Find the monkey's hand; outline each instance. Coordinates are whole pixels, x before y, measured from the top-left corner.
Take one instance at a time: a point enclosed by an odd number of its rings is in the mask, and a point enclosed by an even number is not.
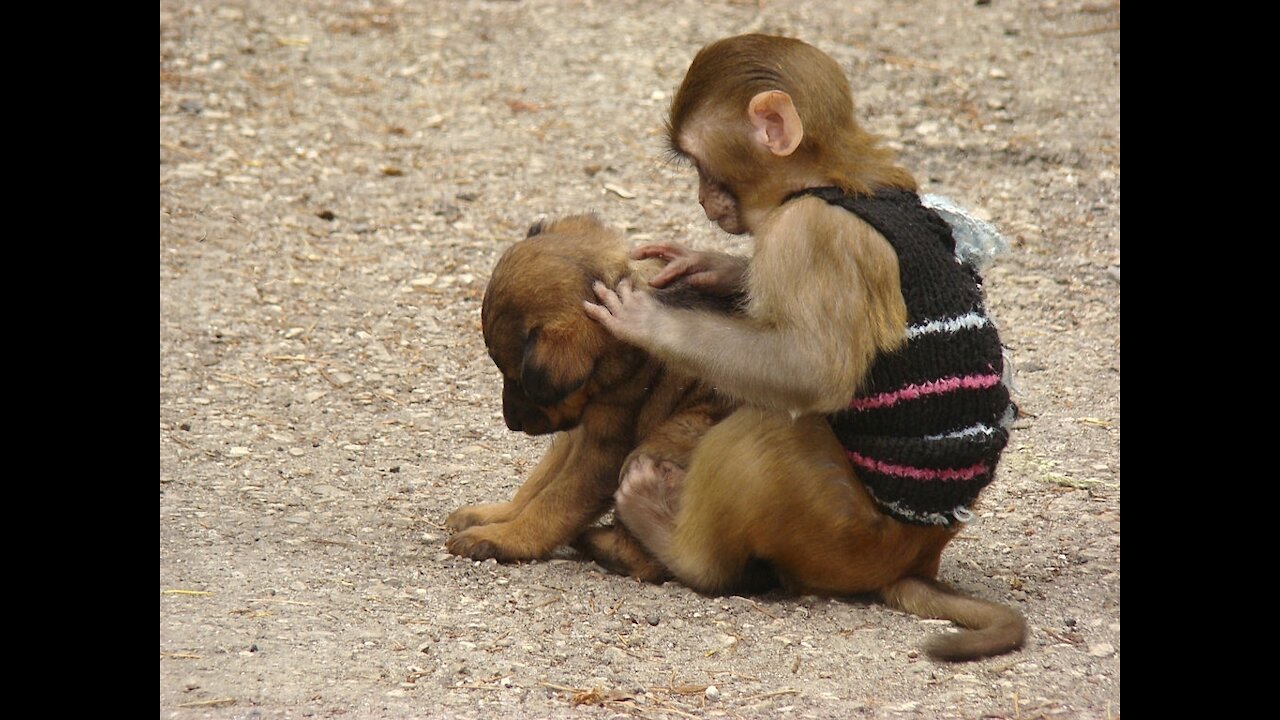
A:
[[[624,279],[619,284],[616,291],[607,287],[604,283],[597,281],[592,286],[601,304],[584,301],[584,310],[590,317],[603,325],[616,337],[630,344],[649,350],[658,334],[658,326],[662,319],[665,310],[651,293],[634,289],[629,279]]]
[[[641,246],[631,252],[631,258],[637,260],[657,257],[667,264],[648,282],[655,288],[663,287],[682,277],[687,284],[706,294],[720,296],[728,296],[741,292],[748,263],[748,259],[713,251],[693,251],[676,244],[661,243]]]

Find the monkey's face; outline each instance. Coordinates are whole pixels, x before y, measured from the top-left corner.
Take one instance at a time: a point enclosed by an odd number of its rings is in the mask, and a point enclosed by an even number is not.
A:
[[[583,312],[582,301],[594,298],[590,285],[597,279],[614,286],[627,267],[626,250],[620,238],[591,215],[566,218],[532,227],[528,237],[507,250],[494,268],[482,305],[482,326],[487,351],[503,376],[503,416],[508,429],[534,435],[563,431],[579,425],[592,397],[626,364],[624,360],[634,353]]]
[[[743,222],[737,199],[731,190],[723,183],[713,179],[704,172],[698,163],[699,184],[698,199],[708,219],[715,223],[725,232],[736,235],[745,233],[748,229]]]

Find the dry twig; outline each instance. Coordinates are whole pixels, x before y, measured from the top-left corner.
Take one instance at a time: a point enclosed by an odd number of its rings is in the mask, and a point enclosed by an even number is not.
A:
[[[258,383],[250,379],[240,376],[232,374],[220,372],[212,372],[211,374],[215,377],[224,380],[239,382],[256,389],[261,387]]]
[[[1070,38],[1101,34],[1108,32],[1120,30],[1120,23],[1117,22],[1099,27],[1076,31],[1071,31],[1059,33],[1049,33],[1048,36],[1055,38]]]
[[[743,702],[753,702],[780,696],[785,695],[800,694],[802,690],[789,688],[750,696],[743,699]]]
[[[231,697],[226,697],[180,704],[176,707],[183,708],[206,707],[216,707],[226,705],[232,705],[237,702],[235,698]]]
[[[750,601],[753,608],[758,611],[772,619],[776,620],[780,619],[778,616],[770,612],[761,606],[753,600],[754,601]]]

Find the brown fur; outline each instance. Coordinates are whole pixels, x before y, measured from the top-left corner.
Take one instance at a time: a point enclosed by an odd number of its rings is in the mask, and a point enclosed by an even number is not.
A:
[[[700,177],[699,197],[709,217],[727,231],[752,233],[756,250],[740,282],[746,293],[745,315],[733,317],[665,307],[624,284],[616,291],[597,287],[600,304],[587,311],[613,334],[748,405],[709,430],[686,467],[645,461],[628,463],[616,500],[618,516],[652,554],[681,581],[701,591],[720,592],[741,585],[762,560],[786,585],[798,591],[836,595],[877,592],[892,606],[920,615],[948,618],[971,630],[938,639],[929,649],[936,657],[955,660],[1002,653],[1022,646],[1026,621],[1010,608],[960,595],[933,580],[953,530],[904,524],[880,512],[854,473],[824,414],[845,408],[880,353],[890,352],[904,340],[907,320],[896,254],[884,237],[857,216],[814,197],[782,201],[801,189],[834,185],[859,194],[887,187],[915,189],[915,181],[854,121],[851,94],[840,67],[826,54],[797,40],[748,35],[715,42],[698,53],[673,101],[668,128],[673,151],[692,160]]]
[[[778,89],[792,97],[806,132],[796,157],[819,168],[830,184],[855,193],[867,193],[880,186],[916,190],[917,183],[907,171],[895,165],[890,151],[882,146],[878,138],[862,129],[855,119],[851,88],[841,68],[831,57],[811,45],[789,38],[751,34],[722,39],[703,48],[691,63],[681,87],[672,100],[667,123],[669,142],[674,155],[686,155],[681,136],[686,129],[695,129],[707,142],[706,154],[714,157],[717,174],[743,200],[743,195],[760,191],[761,179],[757,150],[739,129],[747,121],[743,111],[755,94]]]
[[[731,405],[700,384],[669,371],[641,351],[618,342],[584,314],[580,303],[588,297],[593,279],[613,284],[625,276],[640,280],[654,271],[654,263],[630,263],[620,237],[591,216],[575,216],[532,228],[530,237],[508,249],[494,269],[483,301],[482,324],[487,351],[504,375],[503,412],[508,428],[534,435],[558,432],[551,447],[510,502],[463,507],[450,515],[446,524],[459,532],[446,543],[450,552],[475,559],[524,560],[546,557],[551,551],[574,540],[610,507],[624,461],[633,451],[686,465],[693,446],[709,426],[729,412]],[[643,572],[643,553],[626,553],[635,543],[619,529],[595,529],[585,541],[587,548],[602,546],[601,557],[621,556],[638,576],[654,579],[663,571],[655,566]],[[673,300],[703,300],[675,288],[669,292]]]

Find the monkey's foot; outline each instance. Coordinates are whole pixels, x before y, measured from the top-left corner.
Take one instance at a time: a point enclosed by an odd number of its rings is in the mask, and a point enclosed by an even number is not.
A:
[[[647,549],[661,560],[669,548],[679,509],[680,492],[685,475],[684,469],[668,461],[658,462],[646,454],[635,457],[625,471],[615,496],[616,514],[621,521]]]

